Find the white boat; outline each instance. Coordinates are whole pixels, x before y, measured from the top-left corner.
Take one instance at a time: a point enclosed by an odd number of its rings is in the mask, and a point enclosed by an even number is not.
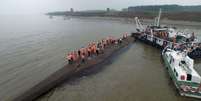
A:
[[[168,72],[171,78],[179,92],[181,96],[186,96],[190,97],[201,98],[201,78],[199,74],[198,74],[194,68],[194,60],[189,57],[185,51],[178,51],[171,49],[167,47],[162,51],[162,56],[166,67],[167,67]]]

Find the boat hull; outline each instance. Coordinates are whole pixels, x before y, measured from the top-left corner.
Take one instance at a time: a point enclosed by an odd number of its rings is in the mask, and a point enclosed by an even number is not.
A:
[[[132,37],[136,37],[134,38],[137,39],[141,41],[142,42],[157,48],[159,49],[163,49],[164,47],[168,45],[168,46],[172,47],[173,45],[173,43],[172,42],[168,42],[164,40],[161,38],[152,38],[148,35],[143,35],[139,33],[132,33]],[[201,58],[201,48],[197,48],[195,49],[194,49],[190,52],[188,54],[189,57],[193,59],[196,59]]]
[[[148,44],[159,49],[163,49],[167,44],[168,46],[168,43],[163,41],[166,41],[160,38],[152,37],[154,36],[144,34],[144,35],[137,33],[132,33],[132,36],[136,38],[134,39],[137,39],[144,43]],[[170,43],[169,43],[170,45],[172,44]]]

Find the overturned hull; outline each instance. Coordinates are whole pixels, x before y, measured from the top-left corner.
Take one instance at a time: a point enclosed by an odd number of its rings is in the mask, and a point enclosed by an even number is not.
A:
[[[59,85],[66,80],[73,76],[78,75],[83,71],[87,69],[93,68],[104,62],[106,62],[112,56],[121,49],[127,46],[134,41],[134,38],[133,38],[129,36],[129,37],[121,41],[123,42],[118,44],[108,46],[105,48],[104,53],[97,56],[91,59],[86,61],[86,62],[79,65],[79,66],[76,64],[68,64],[51,75],[28,90],[23,93],[24,94],[18,94],[20,95],[13,99],[13,101],[31,101],[36,99],[40,96],[46,93],[52,89]]]

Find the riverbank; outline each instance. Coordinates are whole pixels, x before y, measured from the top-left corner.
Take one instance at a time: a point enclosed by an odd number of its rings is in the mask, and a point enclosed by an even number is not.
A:
[[[75,16],[70,16],[72,17],[68,17],[71,18],[83,19],[87,19],[91,20],[89,19],[98,20],[103,20],[108,21],[106,20],[115,21],[119,21],[125,23],[131,23],[135,24],[135,19],[133,18],[117,17],[103,17],[95,16],[91,17]],[[189,21],[175,20],[161,19],[160,23],[162,24],[160,25],[167,25],[172,26],[177,25],[192,26],[201,26],[201,22],[195,21]],[[141,18],[143,19],[140,18],[143,24],[145,24],[145,25],[153,23],[155,21],[152,19],[145,19]]]

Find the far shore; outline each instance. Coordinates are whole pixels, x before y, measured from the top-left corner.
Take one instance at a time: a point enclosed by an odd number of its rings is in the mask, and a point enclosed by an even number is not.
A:
[[[68,16],[71,18],[77,18],[86,19],[90,19],[105,20],[109,20],[118,21],[122,21],[130,23],[135,23],[135,19],[134,18],[120,17],[105,17],[93,16],[89,17],[77,16]],[[169,26],[178,25],[193,26],[201,26],[201,22],[195,21],[187,21],[177,20],[161,19],[161,21],[160,21],[162,25],[171,25]],[[148,24],[153,23],[154,20],[152,19],[144,19],[140,18],[140,20],[141,20],[143,24]]]

